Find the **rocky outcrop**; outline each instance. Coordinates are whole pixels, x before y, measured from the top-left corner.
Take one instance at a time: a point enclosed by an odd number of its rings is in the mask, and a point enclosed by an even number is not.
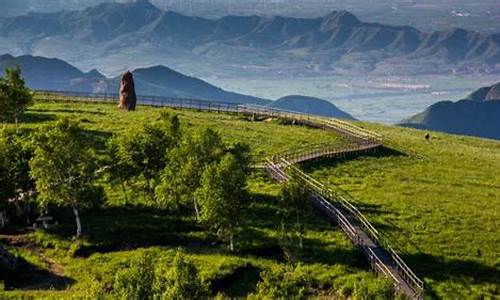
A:
[[[128,70],[122,77],[120,85],[120,91],[119,89],[120,98],[120,102],[118,107],[124,109],[128,111],[134,111],[137,103],[137,99],[135,91],[135,87],[132,73]]]

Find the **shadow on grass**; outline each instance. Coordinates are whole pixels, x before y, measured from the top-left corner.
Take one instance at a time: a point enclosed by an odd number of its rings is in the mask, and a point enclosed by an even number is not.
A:
[[[301,261],[309,263],[321,263],[331,265],[341,264],[356,268],[365,269],[369,267],[364,256],[362,254],[357,248],[345,249],[328,249],[329,243],[318,239],[309,239],[304,239],[304,252],[300,256]]]
[[[361,158],[376,158],[397,157],[406,156],[408,155],[395,149],[384,146],[381,147],[369,152],[359,153],[355,153],[349,154],[343,157],[326,158],[322,158],[307,162],[302,163],[301,166],[305,172],[311,172],[318,168],[333,168],[341,164],[354,160]]]
[[[9,275],[5,281],[5,290],[12,290],[16,289],[25,290],[63,290],[68,288],[68,287],[76,282],[74,279],[68,277],[55,274],[46,269],[42,269],[32,264],[20,257],[18,257],[19,266],[17,271]]]
[[[231,273],[220,278],[217,278],[211,281],[210,288],[213,294],[217,294],[223,292],[227,296],[233,298],[242,298],[246,296],[250,293],[255,291],[257,283],[261,280],[260,273],[263,270],[249,263],[246,264],[246,265],[238,267]]]
[[[114,133],[100,130],[84,130],[84,133],[87,138],[87,139],[97,151],[104,151],[106,148],[106,144],[109,139],[114,135],[112,134]]]
[[[40,114],[29,112],[25,112],[20,119],[21,124],[22,123],[42,123],[56,120],[57,118],[55,115],[51,114]]]
[[[163,246],[206,247],[212,244],[207,238],[202,229],[192,218],[186,217],[164,210],[137,206],[133,207],[109,207],[94,211],[81,213],[82,224],[86,242],[75,251],[74,256],[86,257],[94,253],[101,253],[155,246]],[[62,225],[52,233],[68,239],[74,235],[75,229],[74,221],[71,214],[66,211],[60,210],[54,215]]]
[[[405,258],[414,269],[415,272],[421,277],[431,279],[437,281],[455,280],[458,282],[466,280],[467,282],[477,284],[490,284],[500,286],[500,267],[498,264],[495,266],[487,266],[475,261],[469,260],[450,259],[439,256],[437,256],[422,253],[418,254],[410,255],[405,255]],[[427,286],[427,291],[429,295],[434,295],[435,293]]]

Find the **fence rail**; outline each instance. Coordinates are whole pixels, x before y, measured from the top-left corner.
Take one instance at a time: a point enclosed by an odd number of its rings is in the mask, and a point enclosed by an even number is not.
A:
[[[369,261],[374,271],[392,279],[397,290],[414,299],[423,299],[424,283],[414,273],[362,213],[343,195],[339,192],[331,189],[299,169],[295,164],[324,157],[343,156],[348,154],[372,151],[382,146],[382,137],[376,133],[342,120],[330,118],[314,116],[302,113],[263,106],[233,103],[217,102],[206,100],[169,97],[147,96],[138,96],[138,103],[146,105],[229,113],[235,113],[247,115],[278,118],[296,123],[334,131],[352,141],[349,145],[341,147],[337,145],[318,146],[306,149],[300,149],[266,159],[266,168],[273,178],[280,182],[287,181],[289,176],[285,170],[290,170],[307,185],[313,195],[313,204],[335,219],[343,230],[353,243],[359,246]],[[119,94],[101,94],[59,91],[38,91],[34,93],[35,100],[54,101],[116,102]],[[361,242],[360,231],[356,229],[357,223],[365,235],[386,253],[383,257],[372,248]],[[389,264],[383,261],[384,257],[391,259]],[[396,275],[392,270],[397,270]]]
[[[409,296],[416,299],[423,299],[424,283],[413,272],[393,249],[386,240],[357,208],[345,198],[302,171],[293,164],[283,158],[274,161],[270,159],[267,162],[268,171],[275,179],[281,182],[285,181],[291,176],[298,178],[304,183],[313,195],[313,204],[322,211],[326,212],[330,217],[335,219],[342,229],[354,244],[358,245],[363,251],[375,272],[383,274],[392,279],[394,283],[396,290]],[[376,254],[372,248],[364,245],[360,240],[360,235],[354,227],[354,224],[358,224],[374,244],[385,251],[384,255]],[[384,263],[381,257],[386,257],[390,259],[390,264]],[[395,271],[391,271],[389,266],[393,267]],[[396,270],[399,276],[395,275]],[[356,151],[356,149],[351,149],[351,151]]]

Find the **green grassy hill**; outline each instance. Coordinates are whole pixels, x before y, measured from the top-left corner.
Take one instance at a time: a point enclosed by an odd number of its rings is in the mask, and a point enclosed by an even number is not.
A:
[[[400,152],[379,153],[373,156],[357,157],[344,161],[330,162],[326,161],[309,164],[305,168],[313,177],[342,189],[353,198],[355,203],[402,252],[405,259],[425,281],[430,289],[428,295],[446,298],[475,298],[481,295],[500,295],[500,289],[500,220],[497,215],[500,204],[500,142],[438,133],[434,133],[428,142],[424,137],[425,131],[369,124],[365,124],[371,129],[382,134],[391,141],[391,145]]]
[[[316,178],[341,188],[351,195],[354,202],[389,240],[400,249],[403,257],[426,283],[426,295],[438,298],[465,298],[496,297],[500,296],[500,254],[497,247],[500,242],[500,225],[497,213],[500,203],[500,142],[437,133],[427,142],[422,131],[370,124],[361,125],[380,133],[389,141],[392,148],[369,156],[347,158],[343,161],[320,161],[305,165],[304,169]],[[254,171],[249,182],[248,214],[242,217],[246,226],[236,240],[238,252],[232,254],[191,218],[145,206],[144,195],[136,194],[127,204],[119,188],[103,182],[109,202],[102,210],[81,214],[86,238],[78,242],[71,240],[74,229],[72,217],[67,211],[54,209],[53,214],[60,223],[60,227],[50,234],[42,231],[0,236],[0,242],[10,251],[23,257],[35,271],[18,276],[16,290],[3,293],[5,297],[31,296],[45,298],[92,297],[94,292],[111,292],[115,274],[144,252],[151,252],[161,263],[170,264],[178,246],[195,263],[214,296],[220,293],[229,297],[243,297],[254,291],[262,271],[286,267],[286,253],[280,247],[281,230],[277,203],[279,188],[263,171]],[[187,131],[207,126],[217,130],[226,142],[245,141],[250,144],[255,163],[267,156],[310,145],[348,142],[331,132],[283,124],[276,120],[253,120],[234,115],[143,107],[133,114],[120,111],[110,104],[68,103],[37,103],[27,114],[22,127],[34,129],[63,116],[78,120],[93,138],[96,149],[102,150],[105,142],[112,134],[131,129],[159,118],[163,110],[179,114],[182,127]],[[391,283],[372,274],[364,259],[338,227],[328,223],[320,214],[312,213],[307,218],[304,253],[294,259],[301,263],[293,272],[291,282],[307,287],[308,295],[335,298],[391,298]]]

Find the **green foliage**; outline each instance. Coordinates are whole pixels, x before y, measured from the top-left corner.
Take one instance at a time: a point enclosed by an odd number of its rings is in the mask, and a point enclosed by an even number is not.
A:
[[[30,174],[35,180],[39,200],[43,207],[51,203],[72,207],[75,216],[77,225],[77,236],[81,236],[81,230],[78,209],[88,205],[89,197],[89,190],[93,189],[94,183],[96,177],[95,172],[97,167],[94,152],[86,141],[81,129],[77,124],[67,119],[63,119],[36,132],[34,139],[34,156],[29,165],[31,169]]]
[[[287,270],[283,268],[278,268],[265,271],[261,275],[262,279],[258,284],[256,293],[252,295],[251,299],[305,299],[312,293],[314,281],[309,274],[298,272],[300,267],[298,265],[297,268],[292,270]]]
[[[186,260],[182,253],[178,251],[175,257],[172,265],[169,270],[165,273],[160,269],[157,272],[157,276],[153,288],[155,295],[165,299],[179,300],[188,299],[205,299],[209,294],[207,287],[200,280],[196,266],[192,263]]]
[[[196,133],[193,137],[187,136],[181,144],[170,153],[169,158],[169,163],[162,173],[161,178],[161,182],[156,191],[157,196],[160,202],[165,206],[173,208],[185,207],[192,203],[195,212],[198,217],[199,213],[198,204],[194,194],[201,184],[200,179],[206,167],[210,164],[219,161],[226,151],[226,148],[217,132],[207,128]]]
[[[25,82],[21,75],[21,71],[19,67],[7,68],[5,71],[5,77],[0,79],[0,107],[2,108],[0,111],[0,122],[8,122],[15,121],[17,123],[20,117],[32,103],[32,96],[30,90],[25,87]]]
[[[298,245],[301,250],[303,247],[303,235],[305,229],[303,223],[304,216],[308,214],[312,211],[311,196],[310,192],[307,189],[305,184],[291,173],[289,174],[290,178],[282,187],[280,194],[281,211],[283,218],[283,232],[286,232],[291,223],[298,236]]]
[[[157,183],[160,171],[164,169],[168,161],[168,152],[175,146],[175,142],[173,138],[169,133],[169,128],[173,127],[164,122],[156,122],[151,124],[147,124],[138,130],[123,132],[108,144],[108,149],[110,165],[109,171],[111,178],[119,180],[123,186],[132,178],[142,177],[146,181],[145,189],[152,201],[156,201],[154,190]],[[178,127],[178,124],[173,125]],[[175,131],[179,130],[176,127]]]
[[[128,267],[117,272],[115,276],[113,287],[115,296],[121,299],[192,299],[202,299],[208,297],[208,292],[207,288],[201,281],[198,275],[198,272],[194,264],[186,260],[183,254],[178,250],[171,266],[167,268],[158,261],[153,253],[147,251],[138,256],[133,259]]]
[[[115,295],[121,299],[153,299],[153,284],[155,281],[155,273],[154,258],[151,253],[145,252],[137,258],[132,261],[129,267],[121,270],[116,273],[113,286]]]
[[[200,220],[207,225],[221,237],[229,241],[231,251],[235,250],[233,240],[236,227],[244,214],[245,201],[248,197],[246,187],[246,170],[249,166],[240,165],[234,155],[227,153],[218,164],[212,164],[207,167],[203,173],[201,179],[201,185],[195,194],[201,205],[201,209]]]
[[[17,213],[22,212],[25,216],[29,216],[30,206],[30,195],[34,188],[34,182],[29,173],[29,162],[33,156],[33,152],[27,134],[23,132],[14,132],[4,129],[0,134],[0,209],[7,207],[7,200],[12,199],[17,200],[12,203],[17,209]]]

